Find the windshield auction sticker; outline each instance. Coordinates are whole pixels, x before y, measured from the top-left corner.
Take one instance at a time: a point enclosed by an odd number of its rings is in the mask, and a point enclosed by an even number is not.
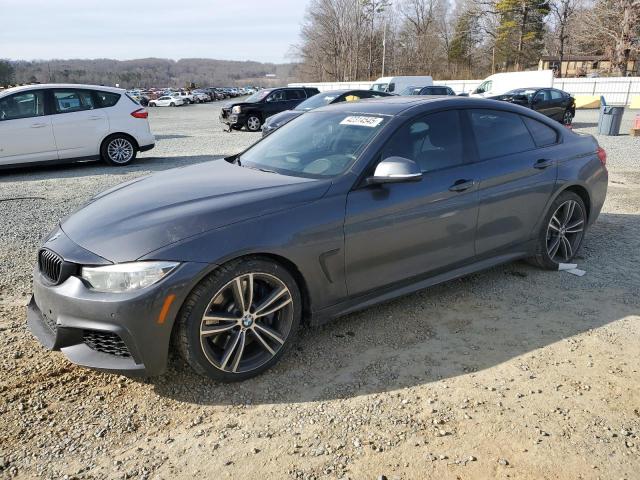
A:
[[[342,125],[363,126],[370,127],[375,127],[379,125],[383,121],[383,117],[361,116],[348,116],[339,123]]]

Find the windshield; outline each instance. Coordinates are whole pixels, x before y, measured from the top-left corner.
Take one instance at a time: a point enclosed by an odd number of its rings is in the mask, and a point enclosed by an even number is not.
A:
[[[388,120],[388,116],[325,111],[307,113],[281,127],[246,151],[239,159],[242,167],[262,169],[288,175],[316,178],[325,178],[339,175],[350,167],[364,148]]]
[[[400,91],[399,95],[403,96],[412,95],[419,95],[420,91],[422,87],[409,86]]]
[[[249,103],[261,101],[263,99],[270,93],[270,90],[261,90],[253,94],[244,100],[244,101]]]
[[[386,83],[379,83],[377,84],[373,84],[370,89],[371,90],[382,92],[386,92],[387,90],[388,84]]]
[[[313,96],[299,104],[294,110],[299,110],[306,111],[321,107],[329,104],[339,96],[339,94],[324,94],[320,93]]]
[[[504,94],[509,96],[522,95],[526,96],[530,101],[537,90],[533,89],[526,89],[520,88],[522,89],[515,89],[508,92]]]

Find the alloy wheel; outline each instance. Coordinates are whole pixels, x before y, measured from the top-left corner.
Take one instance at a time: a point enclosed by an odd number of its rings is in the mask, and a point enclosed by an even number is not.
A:
[[[293,323],[293,298],[285,283],[275,276],[265,273],[253,272],[237,276],[225,285],[214,295],[206,308],[200,324],[200,343],[204,354],[209,362],[217,369],[230,373],[245,373],[259,368],[276,355],[286,342]]]
[[[134,154],[134,150],[133,146],[130,141],[129,141],[124,138],[115,138],[108,143],[107,152],[110,160],[115,163],[121,164],[129,162],[132,158]]]
[[[584,233],[585,223],[585,214],[580,204],[574,200],[567,200],[558,207],[550,219],[547,229],[546,242],[548,255],[551,260],[558,263],[570,261],[580,244]]]
[[[249,130],[253,131],[257,131],[260,127],[260,121],[258,117],[252,116],[247,121],[247,126]]]
[[[570,125],[572,122],[573,117],[570,111],[568,110],[566,111],[565,112],[563,118],[563,124],[566,125]]]

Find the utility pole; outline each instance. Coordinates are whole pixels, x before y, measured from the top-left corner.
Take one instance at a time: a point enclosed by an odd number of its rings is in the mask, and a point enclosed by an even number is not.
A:
[[[385,67],[386,47],[386,37],[387,21],[385,17],[385,19],[383,29],[383,35],[382,48],[383,46],[382,68],[381,77],[385,77]]]

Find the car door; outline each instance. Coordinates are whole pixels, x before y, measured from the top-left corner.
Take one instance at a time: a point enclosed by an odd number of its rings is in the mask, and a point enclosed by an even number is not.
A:
[[[552,143],[541,148],[536,145],[528,127],[529,118],[508,111],[483,109],[471,109],[468,113],[477,148],[479,171],[479,210],[475,249],[478,256],[489,255],[493,252],[524,243],[532,237],[535,224],[540,218],[556,183],[557,171],[557,163],[553,152]],[[539,122],[532,120],[550,131],[555,144],[557,135],[553,129]]]
[[[549,89],[542,89],[537,91],[532,100],[532,109],[546,116],[551,117],[553,116],[554,108],[553,103],[551,99],[551,94]]]
[[[275,114],[288,109],[287,104],[286,95],[284,90],[276,90],[271,92],[265,100],[264,113],[264,118],[268,117]]]
[[[355,295],[409,278],[427,274],[471,260],[474,255],[474,242],[478,204],[477,184],[474,179],[478,176],[477,165],[470,162],[469,147],[465,139],[461,115],[456,109],[420,116],[411,120],[397,130],[377,156],[375,163],[392,156],[400,156],[416,161],[423,171],[423,178],[417,182],[376,185],[360,185],[347,195],[345,223],[345,261],[348,293]],[[368,173],[373,173],[374,164]]]
[[[89,90],[61,88],[49,90],[52,96],[53,108],[52,120],[53,124],[53,130],[57,145],[59,158],[64,159],[98,156],[101,141],[109,131],[109,123],[106,113],[96,105],[97,97]]]
[[[56,143],[54,138],[51,117],[45,114],[45,95],[43,90],[29,90],[9,95],[0,100],[0,165],[17,164],[22,163],[53,160],[57,159]]]
[[[287,104],[287,109],[293,109],[300,103],[307,98],[304,89],[292,89],[285,91],[285,96]]]

